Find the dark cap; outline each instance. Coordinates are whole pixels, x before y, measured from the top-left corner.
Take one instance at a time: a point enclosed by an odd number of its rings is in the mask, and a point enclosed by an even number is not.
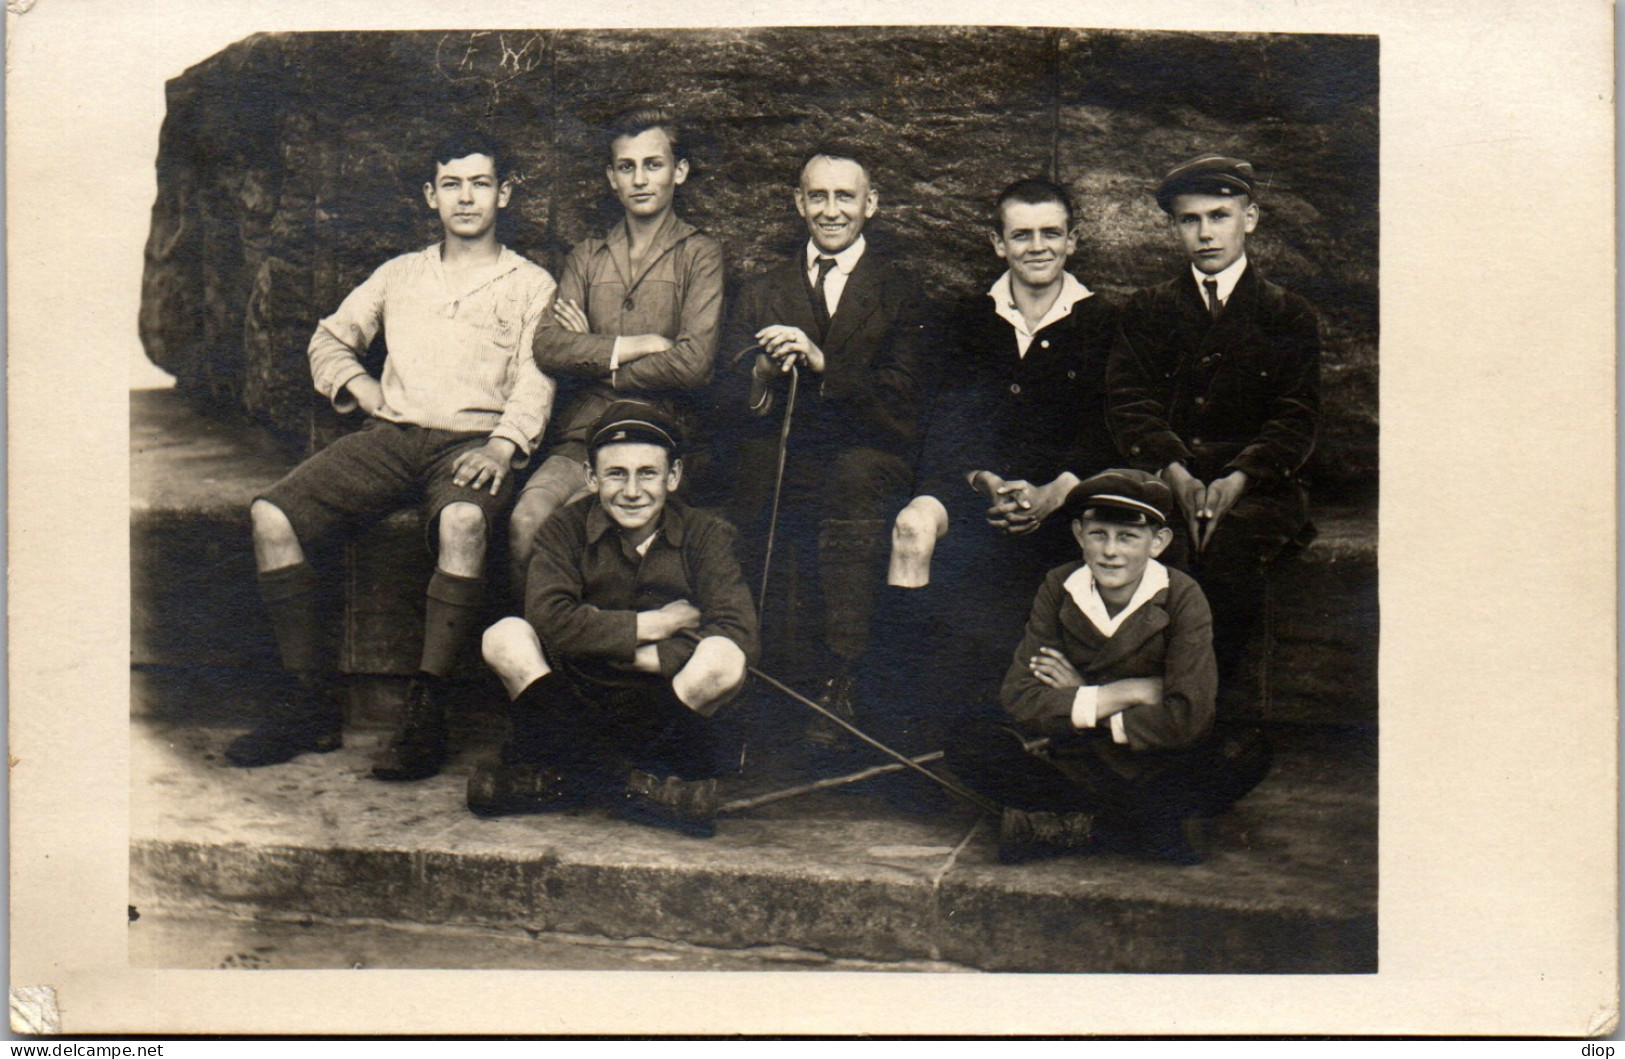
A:
[[[607,407],[595,423],[588,437],[588,454],[593,454],[606,445],[620,443],[644,443],[657,445],[664,448],[675,457],[680,452],[680,431],[670,418],[654,405],[643,401],[620,400]]]
[[[1069,493],[1063,508],[1069,518],[1126,524],[1159,526],[1167,523],[1174,501],[1172,491],[1156,476],[1135,469],[1115,469],[1100,473],[1082,482]]]
[[[1225,196],[1240,195],[1254,195],[1256,177],[1251,163],[1241,159],[1214,154],[1205,154],[1184,162],[1169,171],[1156,192],[1156,200],[1163,211],[1171,214],[1173,199],[1180,194],[1199,194]]]

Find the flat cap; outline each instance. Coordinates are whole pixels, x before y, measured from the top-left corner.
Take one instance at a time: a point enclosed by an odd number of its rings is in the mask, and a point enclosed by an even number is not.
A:
[[[589,435],[588,446],[589,453],[594,453],[605,445],[620,443],[646,443],[661,446],[675,456],[680,452],[680,431],[674,422],[657,407],[647,402],[632,400],[621,400],[613,403],[606,408],[595,423]]]
[[[1154,475],[1136,469],[1114,469],[1102,472],[1082,482],[1069,493],[1063,507],[1068,517],[1133,525],[1166,525],[1175,499],[1170,488]]]
[[[1242,194],[1253,196],[1256,179],[1252,163],[1241,159],[1210,153],[1182,162],[1167,173],[1156,193],[1156,200],[1163,211],[1171,214],[1173,199],[1180,194],[1201,194],[1225,196]]]

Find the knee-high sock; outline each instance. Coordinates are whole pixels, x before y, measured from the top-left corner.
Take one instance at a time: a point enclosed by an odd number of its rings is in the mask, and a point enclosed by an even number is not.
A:
[[[471,578],[451,574],[437,568],[431,578],[427,592],[424,639],[420,667],[423,672],[439,677],[448,677],[462,647],[479,625],[485,593],[484,578]]]
[[[829,651],[849,663],[861,657],[868,643],[870,620],[876,592],[882,579],[885,554],[889,542],[887,521],[881,519],[824,519],[819,525],[818,548],[821,586],[824,605],[824,642]]]
[[[323,624],[322,587],[312,566],[306,561],[262,573],[258,577],[261,595],[275,635],[283,665],[305,683],[314,683],[331,663]]]

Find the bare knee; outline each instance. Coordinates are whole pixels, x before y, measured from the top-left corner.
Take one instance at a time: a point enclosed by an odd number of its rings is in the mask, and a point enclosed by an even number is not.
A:
[[[533,627],[524,619],[514,615],[500,620],[486,629],[482,635],[481,644],[482,658],[495,669],[500,661],[531,650],[541,653],[540,640]]]
[[[947,531],[947,521],[941,503],[933,500],[928,504],[921,502],[923,498],[916,498],[899,513],[894,523],[892,533],[892,546],[894,554],[913,559],[929,559],[932,555],[937,542]]]
[[[558,502],[542,488],[523,492],[510,517],[509,531],[510,551],[517,561],[529,557],[537,530],[558,507]]]
[[[483,511],[475,504],[460,501],[447,505],[441,512],[439,518],[439,539],[442,551],[452,551],[462,554],[483,553],[486,541],[486,519]]]
[[[262,545],[284,546],[297,543],[298,539],[290,521],[280,507],[265,499],[257,499],[251,504],[250,515],[253,535],[255,543]]]
[[[689,661],[673,679],[673,690],[681,701],[695,711],[707,715],[736,694],[743,685],[747,674],[747,661],[742,649],[731,640],[720,636],[711,636],[702,641]]]

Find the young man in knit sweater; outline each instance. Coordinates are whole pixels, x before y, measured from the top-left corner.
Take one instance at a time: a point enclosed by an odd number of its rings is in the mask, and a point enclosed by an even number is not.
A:
[[[254,501],[250,511],[261,589],[282,656],[296,683],[258,728],[229,745],[227,759],[242,767],[274,765],[303,753],[332,751],[342,744],[342,713],[326,677],[332,660],[322,633],[321,583],[303,548],[330,534],[374,520],[409,502],[423,506],[438,561],[428,587],[420,671],[409,687],[399,730],[373,763],[373,776],[387,780],[413,780],[436,774],[446,755],[446,725],[439,687],[481,617],[487,540],[513,495],[513,472],[527,462],[550,413],[555,386],[531,360],[531,338],[556,289],[550,274],[497,242],[495,222],[512,195],[500,146],[484,134],[464,133],[439,145],[423,194],[444,228],[440,242],[386,262],[317,327],[308,351],[315,386],[341,412],[361,410],[365,425],[311,457]],[[379,379],[367,372],[360,359],[385,325],[390,349]]]

